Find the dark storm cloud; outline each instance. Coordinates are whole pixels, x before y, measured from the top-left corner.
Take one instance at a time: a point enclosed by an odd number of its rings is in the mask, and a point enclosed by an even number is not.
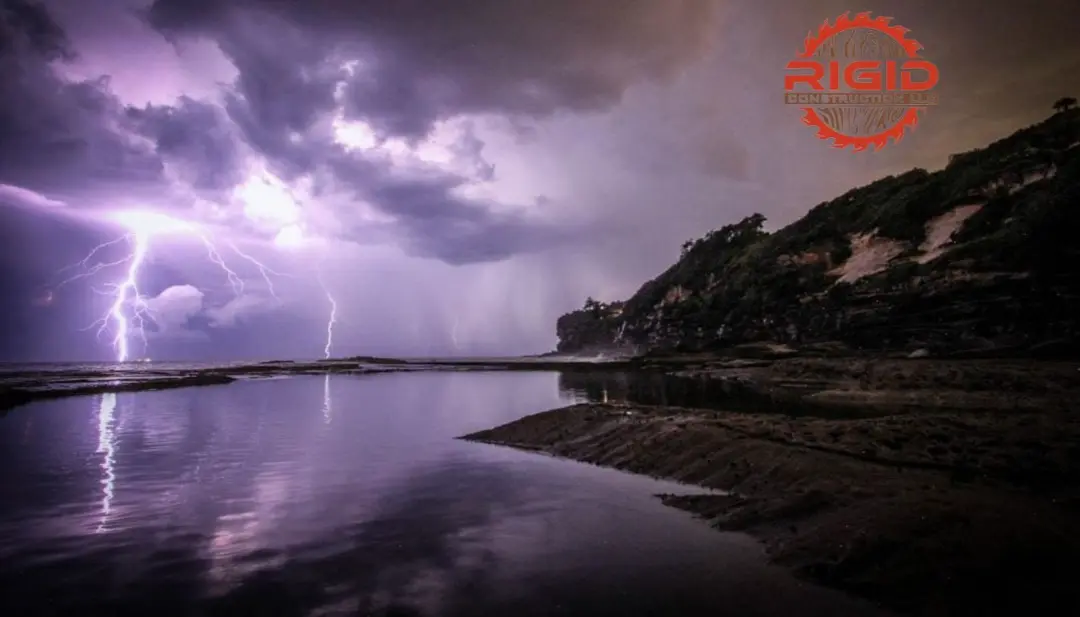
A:
[[[396,222],[384,227],[409,253],[457,264],[504,259],[518,253],[544,249],[569,239],[570,232],[508,210],[507,206],[467,199],[456,194],[467,180],[492,180],[495,168],[483,158],[484,144],[468,126],[451,152],[467,168],[470,179],[441,170],[413,178],[401,178],[390,164],[345,151],[325,129],[335,106],[335,89],[349,77],[343,67],[342,40],[308,28],[312,19],[330,19],[331,13],[300,18],[270,3],[261,10],[218,10],[215,3],[156,3],[150,18],[172,37],[195,33],[212,38],[237,68],[237,79],[225,90],[223,107],[184,96],[172,103],[127,108],[110,90],[108,78],[71,82],[60,79],[50,61],[73,57],[63,31],[40,4],[21,2],[5,3],[2,69],[6,90],[0,105],[0,184],[34,190],[49,199],[61,199],[76,207],[116,204],[115,198],[147,198],[158,207],[165,206],[170,182],[177,181],[207,199],[225,201],[232,188],[245,180],[247,146],[265,157],[272,172],[288,180],[308,173],[322,180],[319,186],[344,187]],[[367,237],[371,232],[349,222],[356,207],[339,203],[336,217],[346,223],[345,230],[333,230],[347,239]],[[419,114],[425,132],[437,117],[450,117],[470,108],[452,109],[441,102],[437,115]],[[405,114],[428,95],[417,91],[417,98],[392,107]],[[467,67],[446,67],[446,77]],[[414,21],[413,12],[405,11],[400,18]],[[387,93],[396,88],[386,74]],[[552,92],[566,83],[544,86]],[[346,20],[362,17],[348,12]],[[355,96],[347,105],[356,110]]]
[[[183,96],[175,105],[148,105],[143,108],[128,108],[126,116],[134,131],[154,141],[158,155],[167,162],[174,163],[181,178],[198,191],[214,195],[231,188],[243,180],[242,156],[224,113],[218,106]]]
[[[167,33],[202,33],[227,42],[226,54],[243,57],[235,45],[240,24],[252,19],[271,20],[276,16],[300,28],[305,51],[322,44],[329,59],[333,51],[347,50],[360,61],[346,91],[348,116],[366,121],[383,134],[414,138],[424,137],[439,119],[465,114],[494,114],[542,117],[560,110],[587,111],[607,109],[619,101],[626,90],[643,79],[667,76],[699,57],[714,29],[711,14],[717,3],[713,0],[625,0],[617,3],[606,0],[470,0],[436,3],[425,1],[363,2],[332,0],[314,3],[285,2],[280,0],[244,0],[237,2],[158,0],[151,9],[150,22]]]
[[[252,147],[269,158],[277,173],[288,178],[309,172],[319,163],[319,151],[325,144],[312,142],[306,135],[316,121],[335,108],[334,88],[345,76],[341,66],[330,62],[332,48],[321,33],[301,30],[278,14],[251,10],[255,3],[197,0],[189,2],[155,2],[147,16],[149,22],[171,40],[187,37],[206,37],[213,41],[229,59],[237,71],[237,78],[225,94],[225,107],[229,116]]]
[[[457,192],[467,180],[491,181],[496,169],[482,157],[484,145],[469,126],[451,151],[470,171],[468,179],[445,172],[402,178],[388,165],[344,150],[317,124],[340,106],[346,118],[363,120],[383,138],[398,137],[412,142],[427,136],[438,121],[473,114],[495,114],[503,117],[540,118],[561,110],[588,111],[613,107],[629,87],[643,80],[662,77],[695,59],[705,46],[713,1],[691,0],[658,4],[641,0],[617,5],[601,0],[563,0],[544,2],[457,2],[452,5],[421,2],[326,2],[303,4],[256,0],[232,2],[157,0],[148,14],[148,21],[168,37],[205,37],[215,42],[237,68],[238,77],[226,99],[226,109],[249,145],[266,157],[273,171],[286,179],[325,169],[366,203],[396,220],[407,252],[456,264],[498,260],[566,242],[583,233],[544,223],[503,206],[459,197]],[[345,235],[362,236],[346,209],[338,214],[346,223]]]
[[[162,170],[160,162],[146,146],[132,142],[113,128],[123,108],[110,91],[107,78],[68,83],[58,79],[50,65],[52,61],[73,56],[64,33],[41,5],[20,0],[6,0],[0,7],[0,82],[5,85],[0,101],[0,182],[30,188],[43,193],[64,194],[95,191],[122,184],[127,189],[160,181]]]
[[[73,56],[69,42],[63,30],[55,21],[49,13],[36,3],[23,0],[5,0],[0,6],[0,54],[18,53],[20,47],[25,46],[39,55],[48,59]]]
[[[404,248],[413,255],[436,258],[451,264],[461,264],[503,260],[515,254],[540,250],[582,238],[583,229],[538,222],[532,219],[521,209],[508,210],[495,204],[460,197],[454,192],[466,182],[464,177],[438,172],[405,175],[394,172],[387,163],[340,151],[330,162],[337,176],[363,201],[382,213],[394,216],[404,233]]]
[[[503,206],[466,199],[455,193],[467,179],[446,173],[401,179],[388,165],[346,152],[312,128],[340,105],[347,120],[363,120],[382,138],[398,137],[414,142],[428,135],[438,121],[477,113],[522,119],[546,117],[559,111],[595,111],[613,107],[629,87],[644,80],[664,77],[696,59],[706,49],[713,0],[683,0],[658,3],[644,0],[616,3],[600,0],[420,2],[416,1],[291,3],[272,0],[213,1],[157,0],[148,14],[148,21],[169,37],[206,37],[216,42],[237,68],[239,75],[227,103],[228,113],[254,148],[267,156],[275,173],[289,178],[326,166],[363,201],[397,220],[408,252],[456,264],[496,260],[566,242],[582,233],[542,223]],[[489,181],[496,169],[482,157],[483,143],[469,127],[451,150],[471,171],[471,180]],[[345,211],[346,233],[363,234],[348,225],[349,213]]]
[[[217,43],[232,61],[238,72],[237,80],[227,98],[227,108],[232,119],[242,130],[249,143],[277,163],[283,175],[289,177],[309,171],[315,163],[315,157],[304,140],[312,125],[335,107],[334,92],[336,85],[344,76],[341,68],[328,63],[325,49],[317,35],[305,36],[293,26],[273,17],[258,18],[232,19],[232,27],[218,36]]]
[[[465,127],[464,133],[459,141],[454,144],[451,149],[458,158],[468,163],[472,168],[474,176],[481,181],[491,181],[495,175],[495,166],[487,161],[482,154],[486,144],[475,135],[475,126],[471,123]]]

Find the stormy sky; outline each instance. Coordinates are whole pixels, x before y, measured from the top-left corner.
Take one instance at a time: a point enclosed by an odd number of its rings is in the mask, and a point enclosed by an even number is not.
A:
[[[337,307],[332,354],[455,355],[537,353],[555,346],[554,319],[591,297],[622,299],[677,258],[681,242],[757,211],[776,229],[852,186],[916,166],[939,168],[951,153],[977,147],[1047,116],[1054,99],[1080,93],[1080,47],[1069,24],[1080,23],[1080,7],[1069,0],[1014,2],[979,0],[813,1],[744,0],[318,0],[0,0],[0,308],[3,318],[1,360],[106,360],[115,357],[110,329],[98,336],[95,321],[107,313],[135,242],[122,239],[78,264],[96,246],[142,229],[147,254],[138,271],[139,305],[148,319],[133,335],[133,355],[165,359],[313,358],[323,356],[332,297]],[[818,141],[782,99],[782,71],[810,29],[851,9],[895,17],[940,68],[939,102],[905,140],[878,152],[837,151]]]

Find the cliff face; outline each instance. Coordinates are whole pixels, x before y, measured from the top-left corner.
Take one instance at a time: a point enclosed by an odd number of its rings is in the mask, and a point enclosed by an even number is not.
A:
[[[617,351],[632,351],[636,349],[632,343],[620,336],[624,304],[620,302],[609,304],[595,302],[590,297],[584,308],[565,314],[558,319],[556,327],[559,341],[556,351],[564,353],[595,353]]]
[[[1065,111],[985,148],[953,156],[945,169],[932,173],[919,169],[879,180],[812,208],[802,219],[772,234],[762,231],[764,219],[758,214],[686,244],[679,262],[643,286],[616,311],[581,310],[562,316],[557,325],[560,352],[607,345],[636,345],[658,350],[707,351],[742,343],[767,341],[794,345],[836,340],[857,348],[892,351],[925,349],[932,353],[995,351],[1060,351],[1074,356],[1080,334],[1080,240],[1080,110]]]

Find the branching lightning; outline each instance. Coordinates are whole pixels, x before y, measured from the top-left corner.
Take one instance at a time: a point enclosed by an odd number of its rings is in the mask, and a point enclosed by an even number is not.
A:
[[[244,284],[242,279],[231,269],[227,265],[222,257],[208,237],[202,234],[197,234],[199,238],[207,249],[208,259],[223,270],[226,275],[235,296],[239,297],[244,292]]]
[[[149,247],[149,234],[136,230],[111,241],[96,246],[84,259],[61,270],[62,272],[81,267],[82,271],[63,280],[53,288],[58,289],[76,280],[89,277],[104,269],[128,263],[125,278],[119,282],[108,285],[105,293],[113,297],[113,301],[103,316],[85,329],[97,328],[99,338],[109,327],[110,321],[115,324],[113,346],[118,362],[126,362],[130,356],[129,336],[133,326],[138,330],[145,349],[147,342],[145,336],[145,321],[150,315],[144,299],[139,291],[137,282],[139,272],[145,260]],[[126,241],[130,246],[130,252],[123,258],[109,262],[100,262],[90,265],[90,261],[100,251]],[[131,306],[131,320],[125,315],[125,308]]]
[[[210,237],[197,228],[195,224],[151,212],[129,212],[117,217],[130,231],[118,238],[97,246],[82,260],[62,269],[60,274],[78,268],[77,273],[64,279],[53,288],[58,289],[76,280],[90,277],[105,269],[127,264],[125,276],[120,282],[107,285],[105,291],[94,290],[110,296],[113,300],[107,311],[86,329],[96,328],[99,337],[107,331],[113,331],[112,345],[118,362],[127,362],[131,357],[130,337],[137,330],[145,350],[148,346],[145,324],[153,319],[152,312],[138,286],[139,277],[151,248],[151,241],[154,236],[167,233],[182,233],[196,237],[206,247],[208,260],[223,271],[234,294],[238,297],[244,292],[244,281],[226,262]],[[278,300],[270,276],[279,274],[229,242],[230,248],[239,256],[255,265],[267,284],[269,293]],[[130,248],[125,256],[116,260],[91,263],[94,257],[103,250],[127,241]],[[330,328],[337,312],[334,304]],[[327,350],[329,354],[330,342],[328,337]]]
[[[99,252],[107,248],[126,241],[130,242],[132,238],[132,234],[127,234],[114,240],[101,244],[96,247],[81,261],[61,269],[57,274],[60,274],[76,268],[82,268],[83,271],[71,276],[54,286],[55,290],[75,280],[91,276],[103,269],[120,265],[130,260],[132,256],[130,255],[112,262],[101,262],[90,265],[90,260]]]
[[[277,295],[272,281],[269,275],[282,276],[286,276],[266,266],[256,259],[248,254],[240,250],[234,243],[230,241],[229,245],[232,251],[255,266],[259,271],[267,287],[269,294],[276,300],[280,301]]]
[[[128,297],[130,292],[134,326],[138,328],[145,349],[147,342],[145,336],[144,317],[148,311],[137,285],[138,274],[144,262],[149,246],[149,239],[146,233],[137,232],[133,234],[133,250],[126,276],[121,283],[115,286],[115,299],[106,316],[100,322],[98,333],[99,337],[108,326],[108,316],[114,320],[116,327],[113,345],[117,353],[117,362],[126,362],[129,358],[128,336],[131,325],[124,315],[124,306],[129,302]]]

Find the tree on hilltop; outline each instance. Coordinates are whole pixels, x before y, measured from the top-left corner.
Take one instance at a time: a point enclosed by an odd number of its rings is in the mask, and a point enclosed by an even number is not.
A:
[[[1053,104],[1053,107],[1056,112],[1063,112],[1069,110],[1077,105],[1077,99],[1074,97],[1062,97]]]

